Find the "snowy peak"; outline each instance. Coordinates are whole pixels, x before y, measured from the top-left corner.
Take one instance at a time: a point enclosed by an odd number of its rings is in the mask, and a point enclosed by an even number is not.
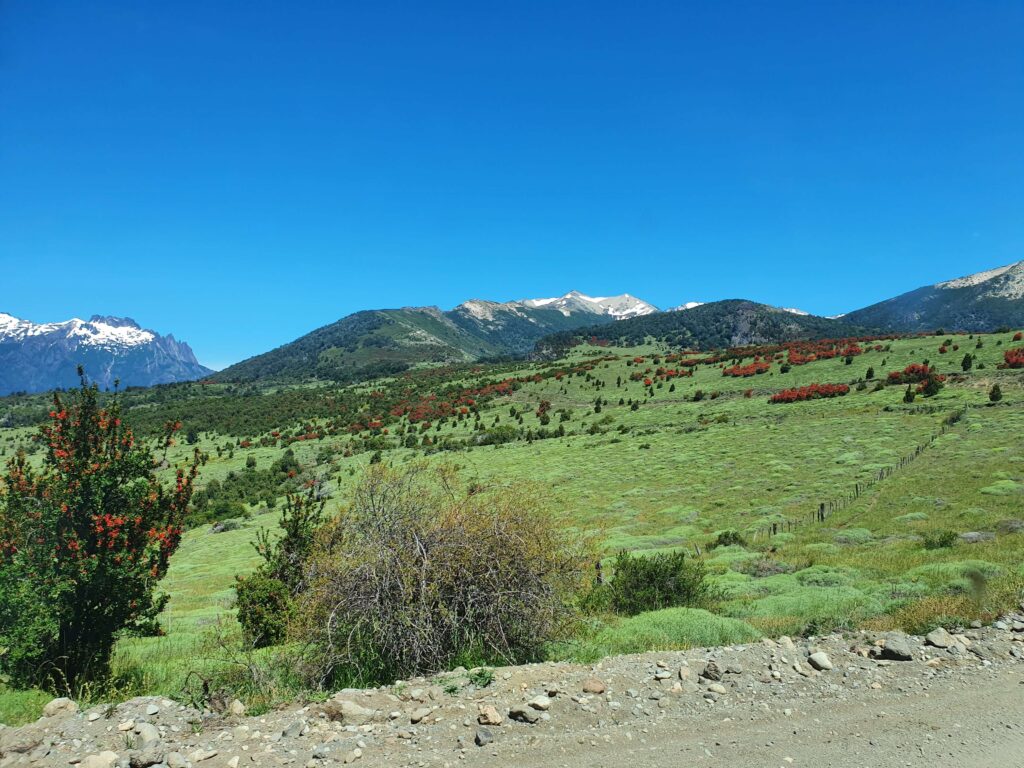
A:
[[[701,306],[706,302],[690,301],[671,308],[668,311],[672,312],[677,311],[683,311],[695,308]]]
[[[119,318],[94,315],[88,322],[77,318],[60,322],[39,324],[17,318],[5,313],[0,313],[0,343],[23,341],[30,338],[47,337],[64,339],[80,345],[108,348],[119,348],[139,346],[153,341],[156,336],[153,332],[142,329],[131,318]]]
[[[577,312],[608,316],[617,319],[622,319],[646,315],[657,312],[657,308],[649,303],[628,294],[606,297],[593,297],[574,290],[562,296],[551,298],[525,299],[515,303],[532,308],[556,309],[567,317]]]
[[[39,391],[60,387],[74,386],[78,382],[77,368],[82,365],[89,379],[106,388],[118,380],[126,386],[142,386],[201,378],[211,372],[198,362],[187,344],[142,328],[133,319],[94,315],[87,321],[78,318],[52,323],[35,323],[0,312],[0,395],[21,391]]]

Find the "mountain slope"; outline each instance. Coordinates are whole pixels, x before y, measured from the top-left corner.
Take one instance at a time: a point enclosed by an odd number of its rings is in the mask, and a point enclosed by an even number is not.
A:
[[[484,358],[527,353],[538,339],[548,334],[587,325],[611,323],[618,317],[630,317],[658,311],[653,306],[626,294],[614,297],[592,298],[575,291],[556,298],[501,302],[472,299],[446,312],[434,307],[414,307],[357,312],[276,349],[233,365],[216,376],[220,381],[293,380],[311,378],[350,381],[395,373],[420,363],[468,362]]]
[[[21,391],[33,392],[73,386],[78,382],[77,367],[82,364],[88,378],[103,387],[109,387],[118,379],[123,386],[144,386],[203,378],[213,371],[199,364],[188,344],[141,327],[129,318],[94,316],[87,321],[76,318],[64,322],[37,324],[0,312],[0,395]]]
[[[745,300],[733,299],[702,304],[688,308],[620,321],[613,326],[587,327],[547,337],[538,342],[537,350],[543,353],[557,352],[580,338],[593,336],[620,344],[635,345],[652,338],[678,346],[706,349],[779,342],[799,339],[854,336],[861,330],[845,320],[836,320],[805,314],[797,314],[792,311]]]
[[[948,330],[987,331],[1003,326],[1024,327],[1024,260],[1012,264],[924,287],[849,313],[843,319],[853,323],[873,328],[900,331],[929,331],[941,328]]]

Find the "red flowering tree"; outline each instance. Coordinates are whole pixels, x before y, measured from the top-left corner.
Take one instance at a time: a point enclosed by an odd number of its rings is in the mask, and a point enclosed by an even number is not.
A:
[[[178,546],[199,465],[198,450],[189,465],[179,470],[168,486],[154,474],[160,459],[138,441],[122,420],[117,395],[107,408],[100,405],[96,385],[90,386],[84,383],[65,402],[56,394],[48,423],[39,430],[47,451],[41,468],[32,467],[23,452],[10,461],[0,487],[0,671],[18,685],[40,685],[73,692],[83,681],[105,677],[116,636],[151,625],[166,599],[155,592],[156,583],[166,572],[170,556]],[[169,424],[162,445],[165,452],[180,424]]]

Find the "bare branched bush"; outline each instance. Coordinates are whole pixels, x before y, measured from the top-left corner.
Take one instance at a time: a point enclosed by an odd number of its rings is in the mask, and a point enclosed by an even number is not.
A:
[[[577,621],[576,598],[586,581],[588,554],[582,543],[567,536],[543,505],[540,492],[514,483],[497,487],[466,486],[453,468],[415,464],[398,470],[377,463],[368,467],[346,510],[323,527],[307,568],[307,590],[301,594],[293,636],[305,642],[307,670],[313,684],[323,686],[340,681],[369,683],[443,669],[454,664],[513,663],[540,658],[546,644],[570,635]]]

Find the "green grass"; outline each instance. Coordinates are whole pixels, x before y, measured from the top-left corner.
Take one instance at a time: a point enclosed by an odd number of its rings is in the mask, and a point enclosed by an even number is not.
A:
[[[638,653],[655,650],[677,650],[752,642],[761,638],[761,633],[745,622],[716,615],[704,610],[688,608],[670,608],[613,621],[584,643],[574,655],[582,660],[591,661],[608,655]]]
[[[37,690],[13,690],[0,683],[0,724],[15,726],[35,720],[41,716],[43,706],[52,699],[53,695]]]
[[[996,369],[1010,336],[984,335],[982,350],[968,337],[953,337],[961,350],[939,356],[937,349],[946,336],[892,341],[888,350],[860,355],[848,366],[838,358],[745,379],[724,378],[717,367],[702,366],[693,377],[655,388],[653,398],[640,382],[628,382],[633,357],[665,352],[654,346],[631,349],[576,348],[569,363],[611,354],[587,373],[529,384],[482,407],[481,422],[540,428],[535,411],[541,399],[552,403],[551,430],[562,424],[566,437],[430,454],[427,461],[452,461],[478,482],[530,481],[568,527],[595,535],[610,556],[620,549],[652,551],[676,548],[702,553],[713,579],[726,595],[716,615],[678,609],[642,615],[608,625],[581,640],[589,655],[740,641],[758,636],[903,621],[909,606],[923,600],[971,600],[975,612],[990,604],[977,590],[1000,595],[1024,575],[1024,536],[1007,523],[1024,518],[1024,374]],[[212,535],[208,526],[188,532],[162,586],[172,597],[162,617],[166,636],[121,641],[115,669],[136,682],[138,692],[178,695],[189,671],[217,667],[206,638],[219,620],[232,624],[232,584],[257,561],[250,543],[258,527],[274,525],[276,511],[247,521],[242,529]],[[846,397],[786,405],[768,405],[769,393],[814,382],[857,382],[871,365],[877,378],[927,358],[945,375],[958,375],[964,351],[974,352],[986,367],[952,381],[934,398],[903,404],[903,387],[853,389]],[[360,451],[361,436],[341,435],[292,445],[300,462],[329,477],[336,510],[370,454]],[[210,434],[199,445],[210,455],[201,483],[242,469],[249,455],[263,468],[279,456],[281,448],[239,448],[217,457],[214,448],[236,439]],[[996,532],[993,540],[926,551],[924,535],[947,530]],[[851,495],[859,484],[861,496],[820,525],[810,521],[820,502]],[[472,419],[432,425],[431,437],[471,438],[474,434]],[[9,455],[31,431],[0,429],[0,455]],[[731,528],[747,536],[747,545],[709,549],[718,533]],[[924,444],[929,445],[915,461],[878,483],[875,476]],[[385,452],[385,461],[400,463],[424,458],[423,450],[394,448]],[[966,417],[933,442],[947,416],[967,406]],[[461,370],[459,382],[472,387],[489,375],[486,367],[478,373]],[[1004,402],[989,408],[986,392],[998,380]],[[515,374],[523,376],[544,369],[544,364],[523,363]],[[192,448],[179,444],[171,452],[172,461],[181,461]],[[765,532],[773,521],[787,530],[769,539]],[[638,411],[618,404],[619,399],[641,401]],[[510,406],[524,413],[521,426],[509,416]],[[595,415],[592,404],[599,395],[609,402]],[[559,422],[556,410],[571,410],[570,420]],[[12,716],[0,697],[0,718]],[[914,615],[913,621],[927,624],[928,615]],[[694,403],[698,388],[709,396]]]

